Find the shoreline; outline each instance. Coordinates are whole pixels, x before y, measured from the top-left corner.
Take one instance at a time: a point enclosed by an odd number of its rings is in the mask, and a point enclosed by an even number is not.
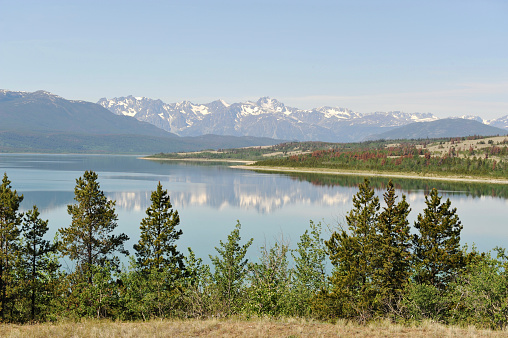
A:
[[[256,163],[256,161],[247,160],[231,159],[217,159],[195,158],[158,158],[142,157],[138,157],[138,158],[143,160],[162,161],[178,161],[199,162],[216,162],[237,163],[242,163],[246,165],[248,165]],[[233,166],[231,167],[235,167],[237,166]]]
[[[333,175],[354,176],[364,176],[387,177],[410,179],[435,180],[443,181],[462,182],[487,183],[494,184],[508,184],[508,179],[481,178],[453,176],[431,176],[432,174],[423,175],[404,173],[399,173],[389,172],[385,173],[381,172],[359,171],[345,171],[337,169],[317,168],[312,168],[278,167],[250,166],[244,165],[240,165],[236,166],[231,166],[231,168],[246,170],[273,172],[289,172],[296,173],[319,174]]]

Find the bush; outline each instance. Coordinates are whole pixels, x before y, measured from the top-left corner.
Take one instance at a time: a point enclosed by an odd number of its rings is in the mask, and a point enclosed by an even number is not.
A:
[[[458,278],[457,281],[450,285],[451,295],[454,305],[450,314],[451,318],[455,323],[466,324],[471,324],[485,328],[498,329],[502,329],[508,325],[508,274],[507,269],[508,265],[507,258],[503,249],[496,249],[498,254],[496,259],[487,254],[480,257],[468,265],[465,273]]]
[[[404,311],[407,319],[419,321],[425,319],[431,319],[437,321],[445,321],[449,307],[449,302],[444,291],[433,285],[414,283],[410,283],[406,289],[405,295],[402,301],[402,308]]]

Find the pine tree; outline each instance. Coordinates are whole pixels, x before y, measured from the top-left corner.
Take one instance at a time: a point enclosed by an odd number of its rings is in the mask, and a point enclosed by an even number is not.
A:
[[[387,189],[383,196],[386,205],[380,214],[378,225],[381,238],[380,249],[381,254],[379,255],[378,264],[379,269],[376,274],[376,278],[382,294],[382,298],[387,311],[395,306],[409,280],[411,264],[411,237],[408,216],[411,209],[403,194],[402,200],[397,203],[394,186],[391,179],[388,184]]]
[[[436,189],[432,189],[429,195],[425,197],[427,207],[424,209],[423,214],[419,214],[414,225],[419,232],[419,234],[414,235],[413,241],[414,253],[414,262],[416,270],[416,281],[421,284],[427,284],[432,285],[440,289],[444,289],[449,282],[453,280],[458,270],[465,266],[465,259],[459,245],[460,239],[460,233],[463,227],[456,213],[456,208],[450,209],[451,202],[448,198],[446,202],[441,203],[441,198]]]
[[[19,253],[17,243],[20,232],[19,227],[22,215],[18,213],[19,205],[23,199],[23,195],[18,195],[16,190],[12,190],[11,184],[5,172],[0,189],[0,303],[0,316],[3,321],[5,319],[6,309],[10,301],[9,296],[9,290],[13,273],[12,268]]]
[[[88,281],[91,285],[93,278],[92,265],[103,266],[108,262],[117,269],[120,260],[116,255],[117,251],[128,256],[128,251],[124,249],[123,243],[129,239],[125,233],[118,235],[111,234],[117,226],[117,216],[114,208],[115,202],[107,199],[98,182],[98,175],[92,171],[85,171],[84,176],[76,179],[75,196],[76,204],[68,206],[68,213],[73,217],[70,227],[59,229],[62,239],[61,253],[77,263],[78,271],[88,274]]]
[[[138,264],[144,271],[150,271],[154,269],[160,272],[168,268],[172,270],[175,276],[181,276],[184,270],[184,256],[177,249],[176,242],[182,234],[182,230],[177,228],[180,222],[178,211],[173,211],[169,196],[167,190],[163,190],[159,181],[156,191],[152,191],[151,198],[152,205],[146,211],[147,217],[141,221],[141,233],[139,243],[134,245]]]
[[[22,226],[23,236],[24,238],[22,252],[22,259],[28,276],[28,290],[30,294],[30,319],[34,321],[39,311],[39,307],[35,300],[40,300],[41,296],[46,290],[46,286],[41,279],[42,275],[46,273],[53,274],[58,268],[47,255],[56,251],[56,243],[51,244],[49,240],[42,239],[48,230],[48,222],[39,218],[40,214],[35,204],[32,209],[25,213]]]
[[[331,278],[332,288],[331,297],[336,299],[340,304],[339,315],[350,317],[358,316],[364,319],[371,315],[376,306],[375,302],[378,291],[374,278],[380,253],[380,237],[377,232],[377,222],[380,206],[378,197],[374,196],[374,191],[370,186],[369,180],[365,178],[364,183],[359,185],[359,191],[353,198],[353,208],[346,217],[348,231],[342,229],[338,232],[334,232],[329,241],[324,241],[327,246],[331,261],[335,268]]]

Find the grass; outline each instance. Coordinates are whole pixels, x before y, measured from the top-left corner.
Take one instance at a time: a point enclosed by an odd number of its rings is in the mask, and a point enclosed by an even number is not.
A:
[[[210,319],[204,320],[191,319],[187,320],[153,320],[146,322],[128,322],[100,320],[84,320],[80,322],[65,322],[24,325],[4,324],[0,325],[0,336],[5,337],[197,337],[340,337],[504,337],[508,336],[508,331],[500,331],[480,330],[472,327],[466,328],[447,326],[431,322],[425,322],[411,326],[405,326],[384,321],[377,322],[362,326],[350,322],[340,321],[334,324],[298,319],[275,320],[269,319],[238,320],[232,319]]]

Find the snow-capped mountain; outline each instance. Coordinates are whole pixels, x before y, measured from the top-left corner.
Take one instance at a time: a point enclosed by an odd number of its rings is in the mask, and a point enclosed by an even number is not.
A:
[[[69,100],[45,91],[25,92],[4,90],[0,89],[0,151],[16,152],[111,153],[149,154],[161,152],[190,151],[225,148],[272,145],[281,141],[265,138],[224,136],[218,135],[205,135],[198,137],[179,137],[153,125],[125,115],[137,115],[136,110],[151,104],[149,118],[153,110],[159,109],[163,104],[158,101],[141,103],[136,108],[135,103],[140,100],[133,99],[129,102],[124,102],[125,114],[117,115],[95,103],[83,101]],[[192,103],[175,104],[175,109],[183,110],[188,115],[195,114],[198,119],[204,115],[200,112],[185,111]],[[182,121],[186,122],[185,115]],[[175,126],[176,121],[172,121]]]
[[[463,116],[452,117],[452,119],[461,119],[477,121],[478,122],[489,125],[490,120],[485,120],[479,116],[473,115],[461,115]]]
[[[313,140],[339,142],[359,141],[370,135],[378,133],[414,122],[427,122],[437,120],[435,116],[429,113],[423,114],[418,113],[412,114],[400,112],[377,112],[369,114],[362,114],[344,108],[332,107],[324,107],[306,110],[286,106],[277,100],[266,97],[261,98],[255,102],[250,101],[230,104],[220,100],[205,104],[195,104],[188,101],[168,104],[161,101],[142,97],[127,96],[118,98],[99,100],[98,104],[119,115],[133,116],[139,120],[151,123],[165,130],[181,136],[195,136],[208,134],[267,137],[286,140]]]
[[[487,124],[491,126],[500,128],[504,129],[508,129],[508,115],[506,115],[504,116],[493,120],[489,120]]]
[[[503,116],[499,118],[491,120],[487,120],[475,115],[462,115],[464,116],[456,117],[452,117],[455,118],[459,118],[463,119],[472,120],[483,123],[483,124],[503,129],[508,129],[508,115]]]

